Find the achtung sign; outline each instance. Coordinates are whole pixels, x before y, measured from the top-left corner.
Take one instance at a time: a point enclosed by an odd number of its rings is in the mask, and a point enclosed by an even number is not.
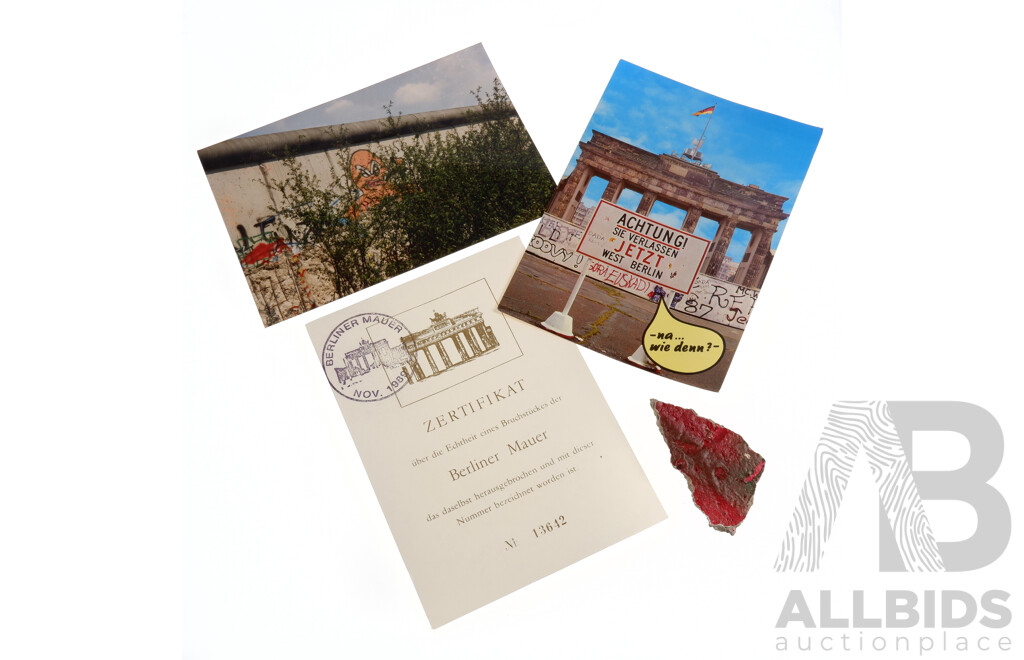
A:
[[[663,287],[685,294],[689,293],[710,245],[709,241],[632,212],[606,201],[601,201],[581,238],[577,251],[592,259],[634,274]]]

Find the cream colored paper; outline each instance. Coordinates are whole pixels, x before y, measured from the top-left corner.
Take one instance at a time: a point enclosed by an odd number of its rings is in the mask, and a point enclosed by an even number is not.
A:
[[[309,324],[307,328],[432,627],[443,624],[629,536],[665,518],[665,514],[577,348],[497,311],[497,304],[522,254],[522,243],[514,239]]]

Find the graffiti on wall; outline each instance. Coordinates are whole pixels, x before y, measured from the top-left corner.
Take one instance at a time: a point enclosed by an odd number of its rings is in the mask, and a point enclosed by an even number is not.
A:
[[[357,200],[346,212],[347,217],[357,218],[361,213],[378,205],[383,198],[394,192],[387,180],[387,170],[379,157],[369,149],[360,149],[353,152],[349,158],[348,168],[351,179],[356,188]],[[245,226],[240,224],[236,228],[240,238],[236,240],[237,250],[241,261],[250,265],[246,260],[250,251],[255,251],[261,243],[273,243],[278,239],[279,233],[270,227],[275,227],[286,234],[287,242],[293,253],[301,252],[301,247],[308,233],[308,229],[300,239],[299,231],[285,223],[276,214],[262,217],[254,223],[252,229],[259,233],[251,238]],[[341,202],[341,197],[332,201],[332,206]]]
[[[534,235],[531,240],[527,250],[548,260],[579,272],[586,257],[575,252],[575,247],[579,242],[584,230],[574,225],[560,221],[552,216],[544,214]]]
[[[587,266],[588,258],[574,251],[585,229],[545,214],[529,244],[527,251],[548,261],[579,272],[586,268],[588,276],[598,281],[628,292],[658,302],[663,296],[670,308],[695,316],[740,329],[745,327],[759,291],[703,274],[697,276],[689,294],[666,291],[648,280],[600,262],[592,261]]]
[[[676,294],[680,300],[674,301],[674,308],[689,314],[734,327],[741,328],[745,327],[751,311],[759,293],[758,289],[753,289],[704,275],[698,275],[689,295]]]
[[[600,262],[592,261],[588,269],[588,276],[617,288],[650,298],[655,294],[654,285],[649,281],[633,273],[621,270]]]
[[[236,228],[240,237],[236,242],[236,252],[266,324],[272,324],[316,307],[309,281],[306,276],[308,269],[300,261],[304,240],[297,231],[275,215],[259,219],[252,228],[259,232],[251,236],[242,224]],[[368,149],[360,149],[353,152],[349,159],[349,174],[358,191],[358,199],[345,214],[354,219],[375,206],[393,190],[386,180],[387,171],[379,157]],[[341,202],[339,197],[333,204]]]
[[[359,149],[351,154],[349,166],[350,175],[353,182],[359,190],[359,199],[351,210],[352,217],[357,217],[361,213],[375,206],[386,196],[394,192],[387,180],[387,170],[379,157],[368,149]]]

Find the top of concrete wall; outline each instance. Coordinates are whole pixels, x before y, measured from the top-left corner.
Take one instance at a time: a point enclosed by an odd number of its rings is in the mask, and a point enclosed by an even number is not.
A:
[[[479,106],[468,106],[399,116],[394,124],[390,126],[386,119],[377,119],[226,140],[198,151],[199,157],[206,173],[235,167],[251,165],[280,158],[285,154],[296,156],[313,152],[339,148],[339,137],[343,135],[345,143],[354,145],[468,125],[481,122],[482,115]],[[501,114],[502,117],[515,114],[514,109]]]

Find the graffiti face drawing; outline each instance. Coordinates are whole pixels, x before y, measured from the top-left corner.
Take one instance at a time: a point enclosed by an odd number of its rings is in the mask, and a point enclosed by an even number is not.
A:
[[[386,180],[386,171],[381,160],[370,151],[365,149],[360,149],[353,153],[350,160],[350,173],[353,181],[360,192],[356,213],[363,211],[374,206],[384,197],[392,191]]]

